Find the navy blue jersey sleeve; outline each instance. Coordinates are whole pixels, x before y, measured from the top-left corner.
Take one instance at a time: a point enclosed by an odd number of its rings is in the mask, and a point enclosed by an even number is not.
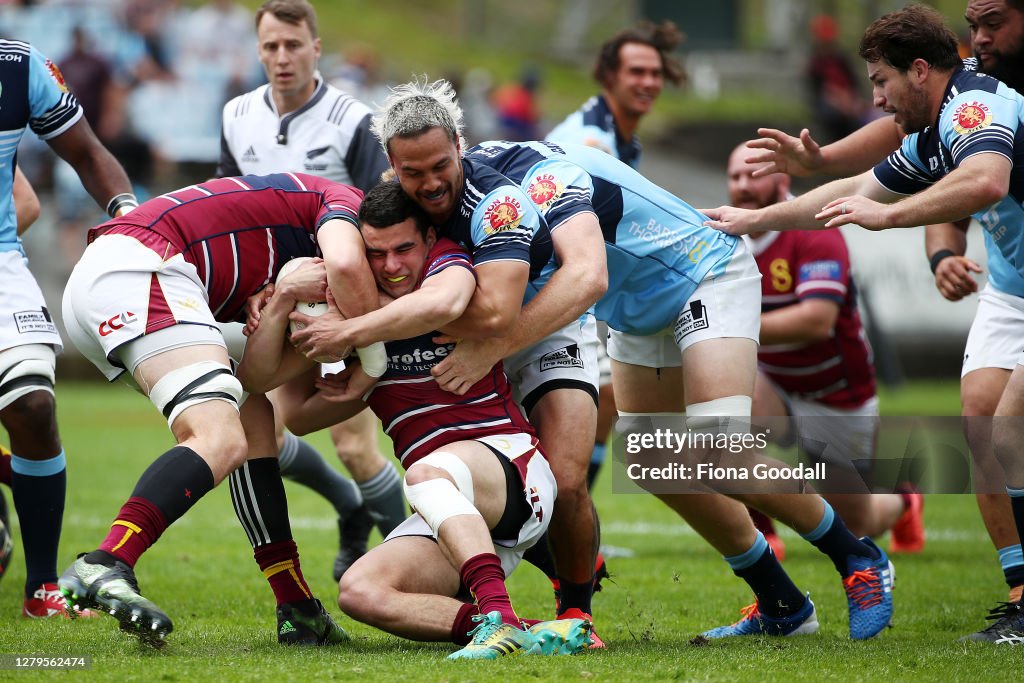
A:
[[[29,80],[29,101],[31,116],[29,123],[32,130],[43,140],[48,140],[65,132],[83,116],[83,111],[77,100],[68,88],[60,71],[55,63],[46,58],[33,47],[30,51]]]
[[[912,195],[927,188],[939,178],[922,160],[920,149],[927,141],[921,138],[921,134],[915,133],[904,138],[901,146],[873,169],[873,175],[882,187],[891,192],[904,195]]]
[[[524,179],[523,183],[531,200],[548,224],[549,229],[553,231],[567,220],[581,213],[594,213],[592,202],[594,186],[592,177],[578,165],[556,158],[552,158],[542,161],[531,168],[529,176]]]

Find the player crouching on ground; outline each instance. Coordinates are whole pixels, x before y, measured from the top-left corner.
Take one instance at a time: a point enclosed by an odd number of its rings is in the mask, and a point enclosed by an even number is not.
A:
[[[372,314],[345,320],[334,310],[331,338],[340,357],[354,343],[387,341],[388,367],[377,383],[356,363],[342,374],[321,380],[318,367],[285,341],[289,318],[310,323],[302,314],[292,312],[296,302],[285,279],[269,299],[248,342],[239,374],[246,387],[269,389],[305,372],[311,380],[305,391],[290,390],[282,406],[287,426],[298,434],[321,429],[349,417],[369,405],[380,418],[406,471],[403,488],[415,513],[347,571],[340,583],[339,607],[351,617],[394,634],[416,640],[450,640],[465,647],[449,658],[491,659],[506,655],[575,653],[589,645],[590,622],[578,619],[538,623],[527,629],[513,608],[503,580],[548,527],[557,486],[532,428],[512,400],[510,388],[499,364],[463,397],[442,391],[431,376],[431,367],[449,353],[454,344],[441,343],[437,329],[463,315],[477,286],[469,256],[450,240],[438,240],[428,218],[396,183],[383,183],[368,193],[360,211],[360,224],[371,268],[386,305]],[[292,332],[292,342],[301,351],[316,332],[311,328]],[[467,588],[476,603],[458,600]]]

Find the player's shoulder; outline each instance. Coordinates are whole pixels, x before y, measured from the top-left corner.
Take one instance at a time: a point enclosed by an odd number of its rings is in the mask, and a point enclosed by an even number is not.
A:
[[[461,258],[468,260],[469,256],[469,252],[452,240],[446,237],[439,237],[429,251],[427,258],[428,262],[436,262],[441,259]]]
[[[262,106],[269,108],[268,100],[269,96],[269,84],[265,84],[255,89],[237,96],[228,101],[224,106],[223,110],[225,121],[229,121],[243,118],[257,111],[257,107]]]
[[[6,39],[0,39],[0,55],[10,55],[3,61],[20,61],[17,59],[13,59],[9,56],[24,57],[30,55],[33,50],[32,45],[25,41]]]

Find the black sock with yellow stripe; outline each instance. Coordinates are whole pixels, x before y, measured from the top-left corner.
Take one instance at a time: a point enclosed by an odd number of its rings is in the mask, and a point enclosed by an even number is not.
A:
[[[162,455],[144,471],[128,501],[122,507],[107,536],[98,549],[86,557],[87,561],[103,563],[104,557],[111,556],[133,567],[143,552],[153,545],[167,527],[186,513],[197,501],[214,487],[213,474],[208,464],[192,449],[177,445]]]

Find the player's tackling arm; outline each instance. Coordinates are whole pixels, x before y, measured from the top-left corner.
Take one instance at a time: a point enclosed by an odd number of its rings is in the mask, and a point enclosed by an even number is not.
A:
[[[293,275],[299,276],[302,270],[318,267],[307,263],[277,284],[274,293],[260,313],[259,324],[247,339],[242,358],[235,374],[247,392],[264,393],[281,385],[308,370],[315,363],[296,351],[288,341],[289,316],[296,303],[294,291],[289,285]]]
[[[106,149],[95,135],[84,117],[60,135],[47,140],[52,149],[75,169],[83,185],[100,207],[106,210],[111,199],[122,194],[131,194],[132,188],[126,173],[114,156]],[[134,207],[126,207],[119,215]]]
[[[902,134],[892,115],[875,120],[840,140],[822,147],[812,138],[808,129],[803,129],[798,137],[791,136],[780,130],[767,128],[758,128],[759,139],[748,141],[747,146],[762,151],[748,159],[749,164],[768,164],[752,173],[756,178],[782,171],[795,176],[807,176],[817,174],[837,176],[849,176],[861,173],[871,168],[900,146]]]
[[[442,389],[463,394],[501,359],[536,342],[577,319],[606,292],[608,284],[605,245],[596,216],[588,212],[573,216],[552,231],[552,241],[560,266],[532,300],[521,311],[517,325],[505,336],[482,340],[462,340],[448,357],[437,364],[432,372]]]
[[[377,309],[379,302],[376,285],[365,255],[365,245],[357,227],[349,221],[337,218],[327,221],[318,229],[317,240],[323,254],[327,270],[328,285],[338,308],[346,318],[353,318]]]
[[[472,272],[466,268],[453,266],[427,278],[418,289],[399,297],[386,305],[367,314],[343,321],[337,325],[336,330],[340,342],[350,346],[363,347],[376,342],[410,338],[436,330],[444,324],[458,318],[466,308],[475,290],[475,279]]]
[[[509,259],[483,263],[475,266],[476,286],[470,301],[459,318],[445,325],[432,328],[441,330],[450,336],[461,339],[478,339],[504,335],[511,331],[519,318],[529,274],[529,263]]]

